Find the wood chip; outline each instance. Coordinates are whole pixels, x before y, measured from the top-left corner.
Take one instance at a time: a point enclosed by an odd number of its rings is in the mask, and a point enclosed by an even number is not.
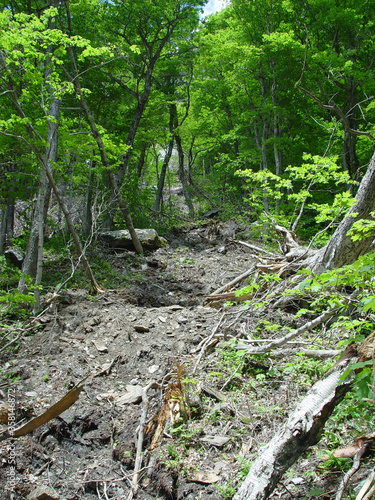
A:
[[[220,480],[220,476],[216,474],[211,472],[199,471],[193,471],[192,475],[189,478],[190,481],[197,482],[204,484],[212,484],[217,482]]]
[[[134,325],[135,330],[140,333],[145,333],[150,331],[151,330],[147,327],[142,325]]]

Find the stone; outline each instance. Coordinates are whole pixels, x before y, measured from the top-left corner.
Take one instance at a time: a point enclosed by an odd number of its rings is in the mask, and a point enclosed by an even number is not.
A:
[[[57,494],[55,490],[50,487],[45,485],[40,485],[42,486],[39,486],[30,493],[26,498],[26,500],[59,500],[60,496]]]
[[[149,367],[148,370],[150,374],[152,374],[158,371],[159,369],[159,365],[153,365]]]
[[[134,329],[139,333],[145,333],[150,331],[149,327],[148,327],[141,325],[134,325]]]
[[[212,484],[217,482],[222,478],[216,474],[212,472],[195,470],[191,474],[189,478],[189,480],[204,484]]]
[[[143,390],[142,386],[138,385],[127,385],[126,387],[127,393],[122,396],[117,400],[117,404],[121,405],[132,404],[136,404],[141,402],[142,400],[142,394]]]
[[[99,340],[92,340],[92,341],[96,348],[99,352],[104,353],[108,352],[108,348],[107,347],[104,343]]]
[[[22,268],[22,264],[25,257],[25,255],[23,251],[16,247],[11,247],[7,249],[6,249],[4,253],[5,258],[14,265],[18,268],[20,269]]]
[[[134,246],[128,230],[118,230],[116,231],[109,231],[100,233],[98,236],[112,248],[124,248],[134,250]],[[148,250],[155,250],[159,248],[168,246],[168,241],[164,238],[159,236],[157,232],[153,229],[135,229],[137,235],[143,247]]]
[[[201,438],[201,441],[205,442],[214,446],[219,447],[219,448],[224,446],[230,439],[229,437],[223,436],[218,436],[206,435],[205,437]]]

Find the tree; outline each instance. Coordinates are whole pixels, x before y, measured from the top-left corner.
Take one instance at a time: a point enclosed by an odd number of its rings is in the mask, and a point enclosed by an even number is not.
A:
[[[51,163],[56,154],[57,142],[58,99],[66,89],[66,84],[61,81],[59,73],[55,71],[59,66],[60,49],[70,42],[68,38],[55,30],[48,27],[49,20],[56,16],[56,10],[52,9],[44,13],[44,19],[40,20],[34,16],[28,16],[21,14],[16,14],[13,19],[9,12],[0,12],[0,22],[4,30],[0,42],[3,49],[0,55],[3,91],[2,95],[8,97],[13,106],[14,113],[9,120],[2,120],[0,133],[7,137],[17,138],[27,145],[34,154],[41,169],[38,210],[36,215],[38,239],[42,239],[41,228],[43,218],[41,209],[44,204],[45,177],[46,175],[63,212],[70,231],[92,287],[96,291],[101,291],[92,273],[90,265],[86,257],[79,237],[53,175]],[[58,46],[53,53],[50,52],[47,61],[47,74],[45,70],[46,53],[40,43],[42,39],[46,47]],[[43,84],[46,80],[47,75],[48,86],[53,86],[53,92],[43,93]],[[39,103],[42,115],[35,114],[33,107],[35,101]],[[19,90],[14,78],[18,78],[22,83]],[[45,128],[49,131],[45,140],[42,135]],[[49,104],[47,113],[44,104],[46,97]],[[41,248],[39,248],[39,260],[41,253]],[[40,38],[35,37],[36,31]]]

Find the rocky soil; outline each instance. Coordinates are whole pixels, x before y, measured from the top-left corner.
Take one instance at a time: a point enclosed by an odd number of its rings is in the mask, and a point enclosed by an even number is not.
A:
[[[240,305],[228,309],[208,307],[205,303],[205,296],[248,269],[253,261],[247,249],[232,242],[231,238],[241,229],[234,221],[223,224],[210,222],[187,230],[177,230],[170,238],[170,246],[148,254],[127,271],[136,273],[138,278],[130,288],[109,291],[93,298],[85,290],[68,290],[40,317],[37,331],[23,337],[17,352],[3,353],[0,393],[5,402],[10,385],[15,391],[18,419],[40,414],[63,397],[69,389],[90,374],[78,401],[58,417],[10,445],[3,441],[1,469],[1,498],[118,499],[132,498],[136,450],[142,416],[147,424],[142,447],[142,470],[137,478],[138,499],[216,499],[230,497],[235,487],[246,475],[249,462],[255,457],[260,445],[270,438],[306,388],[292,373],[288,378],[278,370],[285,361],[265,360],[248,362],[242,376],[234,374],[240,358],[231,359],[222,347],[226,342],[260,326]],[[304,457],[295,471],[277,489],[278,498],[299,498],[315,486],[326,490],[324,480],[313,472],[306,478],[306,467],[314,471],[313,459]],[[174,384],[186,387],[186,400],[179,403],[180,418],[173,426],[167,421],[156,447],[151,443],[168,388]],[[126,268],[124,252],[107,255],[117,269]],[[15,453],[15,488],[9,492],[10,453]],[[298,322],[280,314],[279,322]],[[148,402],[142,399],[142,388],[147,387]],[[264,314],[264,325],[273,318]],[[232,376],[236,383],[226,383]]]

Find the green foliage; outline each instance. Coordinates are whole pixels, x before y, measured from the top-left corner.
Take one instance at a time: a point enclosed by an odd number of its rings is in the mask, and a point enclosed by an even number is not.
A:
[[[301,384],[309,387],[318,380],[334,365],[334,361],[329,360],[322,363],[321,360],[305,356],[303,352],[302,352],[293,357],[293,362],[288,362],[283,369],[284,372],[292,374],[296,378],[301,382]]]
[[[337,164],[337,157],[321,157],[316,155],[304,154],[302,159],[306,162],[298,166],[288,166],[282,176],[277,175],[268,170],[255,171],[251,169],[237,171],[237,174],[246,179],[251,197],[246,200],[253,209],[258,213],[262,212],[265,198],[272,200],[272,204],[281,201],[287,191],[289,207],[285,212],[279,213],[273,212],[275,218],[279,224],[285,225],[295,230],[304,211],[308,210],[317,212],[315,219],[317,223],[330,223],[346,213],[355,202],[349,192],[337,193],[333,198],[331,193],[341,185],[353,184],[347,172],[342,172]],[[331,203],[314,200],[323,200],[328,197]],[[269,223],[266,219],[263,223]],[[321,239],[321,243],[326,242]],[[327,232],[324,237],[327,238]],[[321,196],[326,193],[325,197]]]
[[[374,234],[375,226],[375,221],[366,219],[367,220],[361,219],[354,222],[351,228],[347,235],[351,235],[353,241],[356,241],[368,238]],[[375,216],[375,212],[371,212],[370,216],[374,218]]]
[[[0,256],[0,318],[4,315],[12,315],[16,314],[20,316],[27,312],[28,307],[32,305],[35,301],[34,297],[30,294],[22,294],[17,288],[18,283],[23,277],[29,285],[31,285],[32,281],[30,277],[23,275],[19,269],[9,263],[4,256]],[[30,290],[32,290],[32,286],[28,286]]]

